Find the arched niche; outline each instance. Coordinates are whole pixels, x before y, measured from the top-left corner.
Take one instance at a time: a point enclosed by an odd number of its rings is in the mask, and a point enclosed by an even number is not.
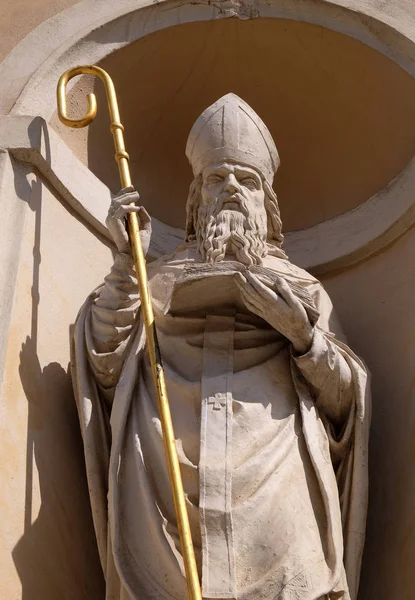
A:
[[[204,108],[229,91],[237,93],[255,109],[270,129],[281,156],[281,166],[274,183],[279,198],[285,232],[305,229],[351,211],[382,190],[405,168],[415,153],[415,128],[407,126],[415,120],[415,80],[394,62],[372,48],[350,37],[321,26],[287,19],[257,18],[252,20],[230,19],[184,23],[154,32],[107,56],[99,64],[113,76],[117,90],[133,178],[143,203],[155,218],[173,227],[183,227],[185,219],[185,203],[192,174],[184,153],[187,136],[193,123]],[[94,88],[100,107],[97,118],[87,131],[71,130],[61,124],[55,114],[50,123],[99,179],[115,192],[119,189],[118,173],[114,164],[105,94],[101,83],[83,77],[70,92],[71,114],[80,114],[84,109],[87,90]]]

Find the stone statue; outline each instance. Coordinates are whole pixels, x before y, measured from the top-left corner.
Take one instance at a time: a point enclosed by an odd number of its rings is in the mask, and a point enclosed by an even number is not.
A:
[[[368,374],[363,363],[346,345],[327,294],[316,278],[290,262],[283,250],[280,213],[272,182],[280,160],[268,129],[252,109],[236,95],[229,93],[203,112],[191,130],[185,151],[195,174],[187,201],[186,242],[173,253],[147,265],[191,528],[204,598],[250,600],[343,600],[356,599],[364,538],[367,498],[367,453],[369,414]],[[96,535],[107,587],[107,600],[187,599],[187,591],[154,391],[145,343],[136,279],[124,220],[128,211],[139,211],[144,248],[148,248],[151,232],[150,220],[144,209],[129,204],[138,201],[138,194],[124,189],[112,202],[106,223],[119,251],[106,281],[90,295],[78,316],[73,339],[73,374],[84,444],[90,496]]]

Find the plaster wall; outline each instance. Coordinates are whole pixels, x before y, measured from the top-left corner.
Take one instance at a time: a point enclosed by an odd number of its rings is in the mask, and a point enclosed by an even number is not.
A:
[[[43,22],[55,15],[66,8],[75,4],[77,0],[37,0],[33,3],[26,0],[0,0],[0,61],[2,61],[17,44],[30,32]]]
[[[69,329],[84,298],[102,279],[112,261],[109,248],[61,203],[61,198],[43,182],[39,175],[15,162],[9,192],[21,206],[25,221],[17,220],[12,232],[21,240],[20,261],[17,254],[11,261],[18,273],[6,351],[6,364],[0,404],[0,456],[8,457],[0,464],[2,526],[0,530],[0,576],[3,596],[9,600],[101,599],[104,593],[89,511],[79,430],[67,370],[69,359]],[[367,540],[362,576],[360,600],[413,600],[413,583],[415,477],[413,471],[415,400],[413,377],[415,326],[412,305],[414,282],[415,230],[411,230],[372,258],[322,279],[339,313],[351,346],[366,360],[373,374],[374,403],[371,442],[371,490]],[[311,201],[296,153],[298,139],[288,137],[296,116],[304,118],[303,125],[327,137],[327,160],[330,165],[330,144],[335,130],[325,131],[326,123],[311,123],[312,113],[305,119],[305,106],[314,96],[296,97],[291,107],[289,88],[284,103],[274,117],[270,106],[267,114],[285,134],[287,173],[305,193],[291,196],[296,203],[291,213],[292,223],[302,215],[317,222],[323,217],[341,213],[365,200],[360,184],[382,187],[383,168],[394,175],[413,152],[413,80],[390,61],[345,36],[327,34],[326,40],[295,24],[294,29],[310,37],[314,44],[303,49],[302,76],[312,61],[321,73],[319,81],[309,83],[312,92],[321,84],[326,94],[349,87],[339,78],[351,53],[355,57],[346,70],[353,80],[360,95],[349,122],[357,141],[367,142],[367,122],[373,117],[370,142],[360,155],[357,167],[362,176],[348,195],[327,195],[323,204],[316,193]],[[186,96],[164,98],[164,89],[160,83],[159,100],[179,109],[178,129],[161,118],[154,141],[149,127],[144,137],[149,147],[148,168],[154,163],[158,149],[166,147],[182,156],[185,130],[194,117],[186,113]],[[106,122],[102,122],[99,129],[68,141],[79,156],[88,162],[88,152],[94,148],[94,168],[104,181],[115,188],[110,147]],[[386,18],[408,32],[415,29],[413,3],[396,0],[381,5]],[[141,110],[137,136],[155,99],[144,87],[144,98],[139,98],[141,81],[128,100],[126,112],[132,116],[136,101]],[[136,53],[140,53],[140,67],[148,74],[155,55],[144,52],[153,42],[148,38],[143,45],[131,45],[130,66]],[[163,211],[166,222],[182,225],[183,203],[178,211],[166,194]],[[329,112],[331,126],[341,127],[350,108],[349,97],[338,96],[345,110]],[[159,173],[149,171],[147,200],[154,215],[159,195],[150,193]],[[347,161],[332,179],[334,191],[341,189],[348,176]],[[57,3],[42,1],[35,4],[46,9],[35,17],[41,20],[59,8]],[[177,184],[177,198],[190,182],[190,171],[183,170]],[[23,16],[33,8],[13,3],[21,12],[22,26],[17,26],[16,41],[25,34]],[[354,5],[368,11],[380,10],[377,0],[355,1]],[[87,90],[88,82],[74,86],[74,109]],[[287,196],[277,182],[276,187],[289,223]],[[127,99],[128,71],[121,72],[120,86]],[[193,106],[202,108],[208,104],[201,90]],[[318,166],[320,157],[312,155],[315,147],[310,143],[303,156],[311,156]],[[122,51],[104,60],[105,64],[116,66]],[[369,181],[365,160],[371,163],[375,177]],[[279,43],[293,44],[296,38],[287,34]],[[135,139],[127,138],[131,155],[134,151]],[[324,169],[315,174],[315,185],[328,169]],[[373,86],[366,87],[365,77],[372,77]],[[11,22],[2,20],[5,35]],[[292,110],[291,120],[286,119],[284,109]],[[332,141],[341,148],[341,137]],[[137,174],[142,165],[137,161]]]
[[[52,600],[61,599],[98,600],[103,598],[102,574],[95,544],[83,462],[83,451],[69,373],[69,330],[83,301],[94,286],[101,281],[111,262],[111,251],[63,206],[57,196],[32,169],[13,161],[13,173],[23,224],[20,260],[16,265],[17,283],[8,339],[0,407],[0,470],[1,490],[0,565],[1,597],[8,600]]]
[[[414,375],[415,353],[415,314],[413,308],[415,281],[414,259],[415,253],[415,227],[396,242],[372,258],[352,268],[321,279],[332,298],[346,332],[350,346],[365,360],[372,374],[373,405],[370,444],[370,494],[366,542],[359,599],[364,600],[412,600],[414,596],[413,578],[415,547],[415,479],[413,466],[415,458],[415,382]]]

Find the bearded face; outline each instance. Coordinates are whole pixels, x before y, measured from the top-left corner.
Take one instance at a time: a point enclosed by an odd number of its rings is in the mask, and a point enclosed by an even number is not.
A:
[[[267,216],[264,204],[265,194],[261,177],[254,169],[244,166],[225,163],[211,165],[204,169],[202,176],[201,199],[197,215],[196,238],[198,249],[203,259],[207,262],[219,262],[228,254],[234,255],[238,261],[248,266],[262,264],[262,259],[267,253]]]

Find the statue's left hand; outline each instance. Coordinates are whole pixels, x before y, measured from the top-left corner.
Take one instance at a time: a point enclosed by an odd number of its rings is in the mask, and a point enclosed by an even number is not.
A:
[[[312,344],[313,334],[313,327],[301,302],[295,297],[286,281],[280,277],[276,278],[274,290],[262,283],[257,276],[247,271],[244,278],[237,278],[238,286],[245,304],[249,310],[263,319],[292,342],[296,354],[303,354],[307,352]]]

